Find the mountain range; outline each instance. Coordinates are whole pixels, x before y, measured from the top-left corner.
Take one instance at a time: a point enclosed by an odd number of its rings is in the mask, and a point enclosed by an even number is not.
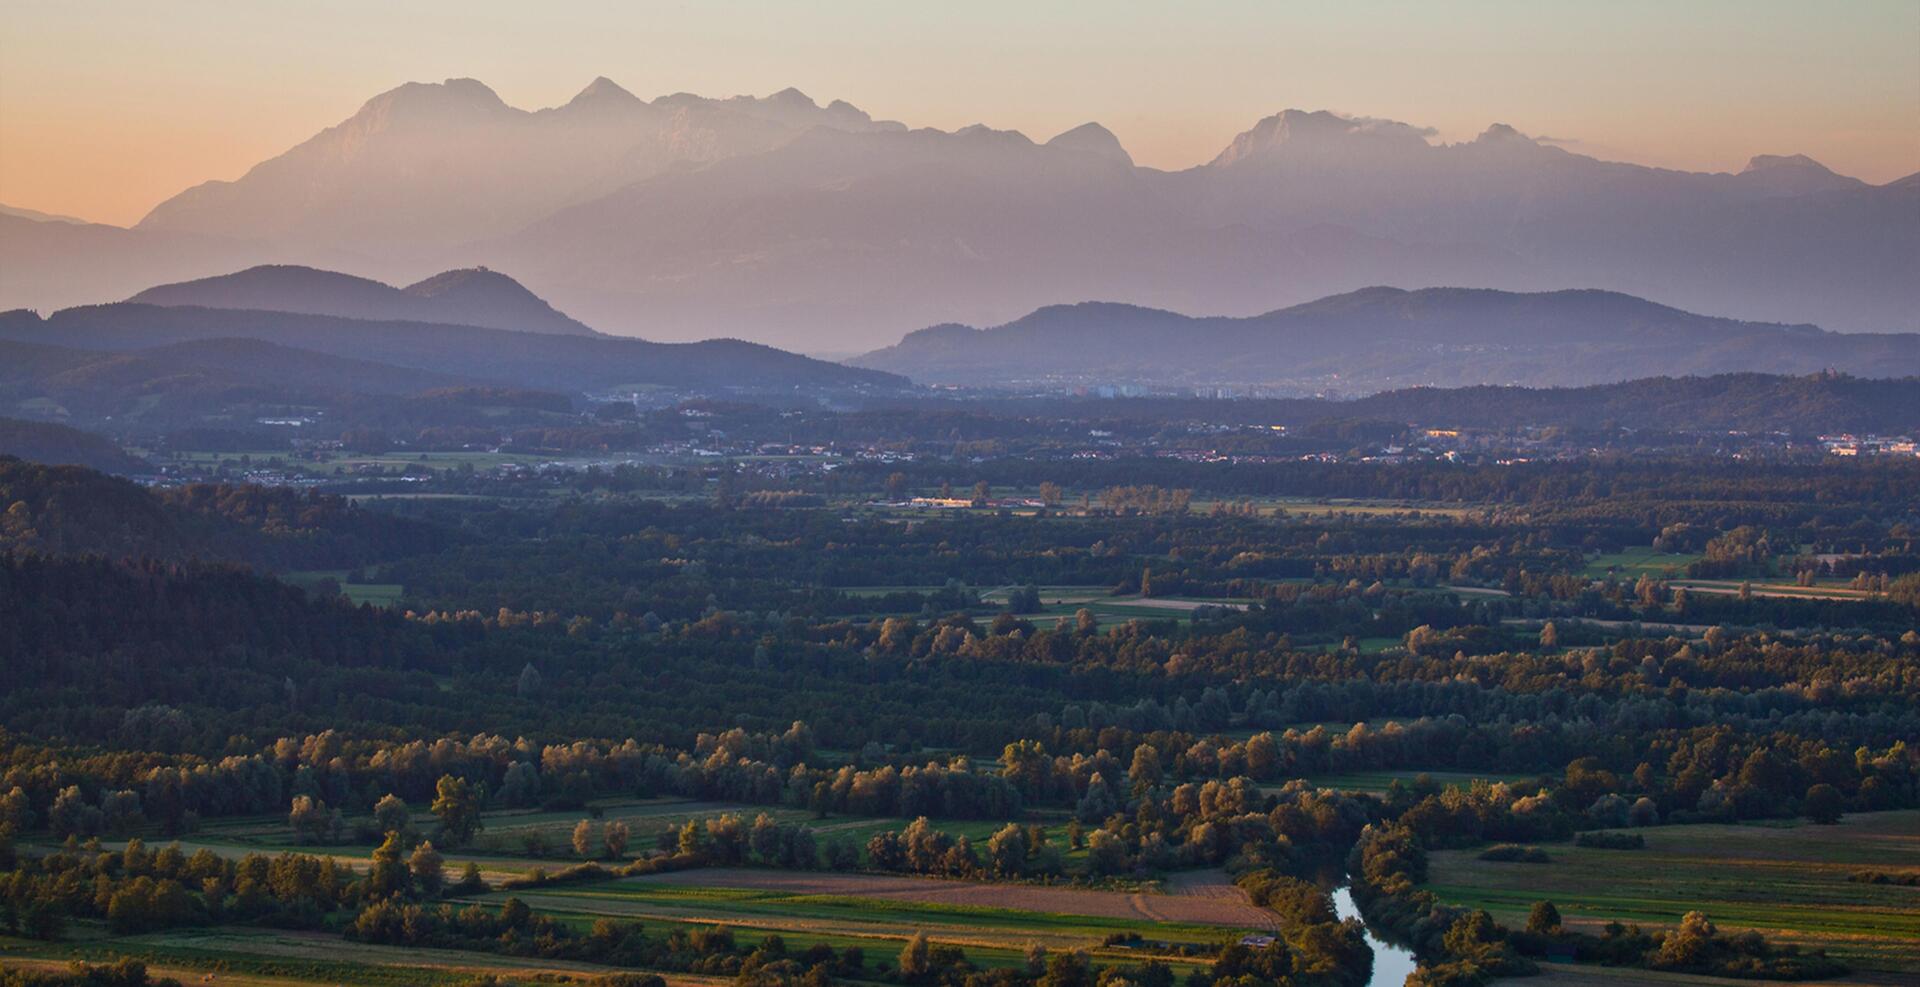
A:
[[[160,204],[132,230],[0,215],[0,306],[53,307],[125,297],[154,282],[200,278],[263,263],[303,264],[401,284],[447,268],[507,270],[574,318],[609,333],[670,340],[734,335],[803,350],[867,349],[893,340],[904,327],[951,321],[993,326],[1062,299],[1099,299],[1164,309],[1245,317],[1360,287],[1469,285],[1518,291],[1587,287],[1625,292],[1689,310],[1854,332],[1920,329],[1920,174],[1874,187],[1795,154],[1758,155],[1740,173],[1689,173],[1599,160],[1496,124],[1472,140],[1444,144],[1414,125],[1290,109],[1257,122],[1204,165],[1172,172],[1137,166],[1111,132],[1090,123],[1043,142],[978,125],[949,133],[876,120],[843,101],[821,106],[797,91],[721,100],[677,94],[646,101],[601,78],[564,105],[532,112],[510,107],[479,81],[408,84],[370,99],[357,114],[233,180],[204,183]]]
[[[119,303],[62,310],[44,318],[24,309],[0,314],[0,340],[95,351],[138,351],[190,341],[260,340],[294,351],[401,368],[414,375],[444,375],[464,380],[572,392],[636,387],[772,389],[905,386],[907,381],[886,373],[838,365],[739,340],[712,340],[694,343],[660,343],[618,337],[532,333],[444,323],[356,319],[288,312]],[[296,360],[285,365],[288,383],[295,383],[306,368]]]
[[[363,410],[370,400],[413,397],[451,389],[480,393],[543,392],[538,404],[568,413],[573,396],[601,390],[820,397],[835,394],[897,391],[909,382],[887,373],[844,366],[737,340],[665,343],[602,335],[560,313],[505,274],[477,268],[444,272],[403,289],[334,272],[300,267],[257,267],[227,275],[146,289],[125,302],[60,310],[44,318],[30,309],[0,313],[0,413],[114,424],[118,427],[187,427],[287,415],[287,409]]]
[[[1748,372],[1803,374],[1829,369],[1870,377],[1920,376],[1920,334],[1838,334],[1812,326],[1757,323],[1694,314],[1623,294],[1592,290],[1525,293],[1459,288],[1404,290],[1377,286],[1247,318],[1199,317],[1123,304],[1095,303],[1048,306],[1012,322],[986,329],[946,323],[911,333],[897,344],[854,359],[851,364],[910,376],[919,383],[1051,388],[1067,385],[1238,386],[1310,393],[1329,391],[1362,394],[1404,387],[1485,385],[1576,386],[1666,375]]]

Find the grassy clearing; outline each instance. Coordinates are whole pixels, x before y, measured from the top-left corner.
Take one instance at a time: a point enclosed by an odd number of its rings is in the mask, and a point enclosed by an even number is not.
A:
[[[1659,553],[1648,547],[1634,547],[1615,553],[1602,553],[1589,560],[1583,572],[1590,577],[1603,578],[1610,575],[1621,579],[1637,579],[1643,575],[1658,577],[1684,575],[1687,565],[1702,558],[1699,554]]]
[[[1687,910],[1702,910],[1723,930],[1755,930],[1779,941],[1822,948],[1864,969],[1920,973],[1920,888],[1851,883],[1846,876],[1863,867],[1900,873],[1920,873],[1920,810],[1850,815],[1837,827],[1802,824],[1665,826],[1642,829],[1649,845],[1643,851],[1613,851],[1551,845],[1552,864],[1534,865],[1479,861],[1474,850],[1439,851],[1431,856],[1428,886],[1447,902],[1487,909],[1507,923],[1522,923],[1533,901],[1551,899],[1572,924],[1590,931],[1611,920],[1653,926],[1675,925]]]
[[[661,832],[680,828],[689,820],[706,820],[731,813],[748,823],[763,812],[784,823],[813,821],[813,814],[801,810],[723,802],[668,798],[664,799],[605,799],[589,803],[601,815],[593,820],[597,832],[607,822],[618,820],[630,826],[633,851],[651,849]],[[486,813],[485,827],[468,848],[474,852],[514,855],[525,853],[530,836],[542,842],[553,856],[564,858],[572,855],[569,846],[572,830],[589,813],[582,810],[547,812],[529,810]]]
[[[386,607],[398,602],[403,594],[403,585],[395,583],[359,583],[347,582],[348,570],[311,570],[283,574],[282,580],[295,586],[310,587],[324,579],[333,579],[338,583],[341,593],[355,604],[370,604],[377,607]]]

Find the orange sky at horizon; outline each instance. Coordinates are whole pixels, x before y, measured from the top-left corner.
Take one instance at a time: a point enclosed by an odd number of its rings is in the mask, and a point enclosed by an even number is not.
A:
[[[489,84],[510,104],[530,109],[560,103],[600,74],[647,98],[684,90],[717,97],[796,86],[822,102],[841,97],[878,117],[945,129],[981,122],[1043,139],[1091,119],[1107,125],[1141,164],[1177,169],[1203,163],[1259,118],[1291,106],[1397,119],[1437,129],[1439,140],[1466,140],[1496,121],[1568,141],[1569,149],[1599,157],[1694,170],[1737,170],[1754,154],[1806,153],[1838,171],[1878,183],[1920,171],[1920,1],[1861,0],[1827,9],[1775,0],[1665,4],[1634,0],[1598,5],[1469,0],[1444,5],[1386,0],[1338,5],[1235,2],[1031,5],[994,0],[961,7],[853,2],[802,6],[755,0],[696,5],[590,2],[543,5],[345,0],[317,6],[284,1],[127,5],[94,0],[25,0],[0,11],[0,204],[129,225],[160,201],[200,181],[231,178],[352,114],[367,98],[401,83],[470,75]]]

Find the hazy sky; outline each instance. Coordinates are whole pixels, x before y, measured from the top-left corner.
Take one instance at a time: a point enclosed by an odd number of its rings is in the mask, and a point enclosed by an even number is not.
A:
[[[1466,139],[1497,120],[1601,157],[1700,170],[1737,170],[1754,153],[1808,153],[1839,171],[1881,183],[1920,170],[1920,0],[1508,2],[991,2],[505,2],[414,0],[96,2],[92,0],[8,0],[0,6],[0,203],[129,224],[162,199],[202,180],[231,177],[349,115],[370,96],[406,81],[475,76],[524,109],[560,103],[602,73],[647,99],[679,90],[721,96],[798,87],[822,102],[841,97],[878,116],[948,129],[979,121],[1043,138],[1091,119],[1108,125],[1141,163],[1173,169],[1203,162],[1258,118],[1289,107],[1387,117],[1438,128],[1443,139]]]

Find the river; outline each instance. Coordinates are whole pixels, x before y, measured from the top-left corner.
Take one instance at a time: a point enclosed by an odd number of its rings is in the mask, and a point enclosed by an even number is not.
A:
[[[1374,962],[1368,987],[1402,987],[1416,968],[1417,962],[1410,950],[1383,941],[1367,928],[1364,938],[1373,952]],[[1351,896],[1349,887],[1342,885],[1333,891],[1332,896],[1337,914],[1341,919],[1354,918],[1364,922]]]

